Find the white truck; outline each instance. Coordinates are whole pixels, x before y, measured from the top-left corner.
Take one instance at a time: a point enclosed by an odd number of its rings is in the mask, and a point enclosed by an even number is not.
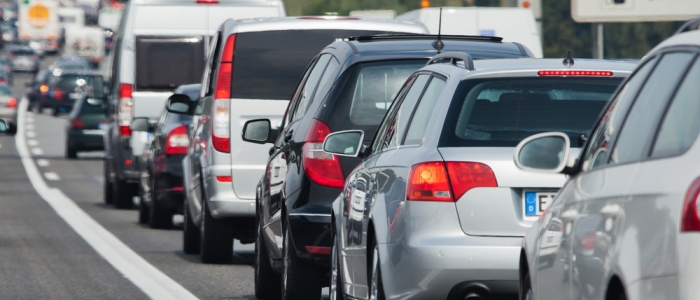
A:
[[[100,27],[109,29],[113,31],[117,31],[121,17],[122,11],[121,9],[109,8],[103,8],[99,11],[98,20],[98,24]]]
[[[74,55],[83,57],[91,63],[94,68],[98,68],[104,57],[104,34],[102,29],[98,27],[70,27],[66,29],[65,37],[64,54],[67,55]]]
[[[503,37],[504,41],[519,43],[533,51],[534,56],[539,58],[543,57],[542,43],[534,15],[531,10],[522,8],[498,7],[444,7],[442,11],[442,24],[441,33],[447,35],[467,35],[496,36]],[[440,22],[440,8],[424,8],[407,12],[396,17],[397,20],[421,22],[426,26],[431,34],[438,34]]]
[[[25,40],[41,40],[50,41],[59,39],[61,27],[60,29],[58,10],[58,1],[52,0],[31,0],[27,2],[20,2],[19,7],[19,14],[18,18],[19,24],[18,28],[19,38]]]
[[[81,8],[73,7],[59,7],[58,11],[61,28],[76,27],[81,27],[85,26],[85,12]]]

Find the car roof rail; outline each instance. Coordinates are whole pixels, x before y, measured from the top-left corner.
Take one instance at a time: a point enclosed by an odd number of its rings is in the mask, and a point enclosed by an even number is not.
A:
[[[675,34],[679,34],[685,32],[691,31],[698,30],[700,29],[700,17],[698,17],[688,21],[682,25],[680,27],[675,33]]]
[[[348,41],[368,42],[375,41],[398,40],[414,40],[418,39],[425,40],[436,40],[439,35],[421,34],[377,34],[379,35],[365,36],[359,36],[349,37]],[[502,37],[488,36],[481,36],[459,35],[440,35],[441,39],[446,40],[453,40],[476,41],[496,42],[500,42],[504,39]]]
[[[473,59],[469,54],[461,52],[446,52],[441,54],[436,55],[431,58],[426,65],[426,66],[434,64],[444,60],[449,60],[449,63],[455,66],[460,66],[457,62],[462,61],[464,65],[464,68],[471,71],[475,70],[474,66]]]

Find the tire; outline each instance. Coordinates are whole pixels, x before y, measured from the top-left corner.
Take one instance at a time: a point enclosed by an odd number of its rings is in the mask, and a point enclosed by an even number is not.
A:
[[[173,224],[172,222],[173,212],[170,210],[159,206],[157,200],[158,196],[155,184],[153,184],[151,191],[151,201],[149,221],[150,221],[150,227],[154,229],[167,229],[172,228]]]
[[[525,276],[523,280],[519,297],[519,299],[524,300],[533,300],[534,298],[533,292],[532,290],[530,278],[529,271],[525,274]]]
[[[190,212],[189,213],[187,199],[184,204],[184,209],[183,216],[184,214],[183,235],[183,249],[184,253],[189,254],[200,254],[200,243],[201,235],[199,230],[193,222]]]
[[[139,223],[142,224],[149,224],[150,218],[150,210],[148,206],[143,199],[142,195],[139,204]]]
[[[112,204],[113,200],[113,193],[114,195],[113,186],[111,182],[110,183],[109,174],[108,161],[105,157],[104,162],[104,167],[103,165],[104,174],[104,186],[103,190],[104,192],[104,196],[103,194],[105,204]]]
[[[113,195],[113,203],[115,208],[122,209],[129,209],[133,207],[133,197],[135,193],[135,189],[133,184],[129,184],[117,179],[114,186]]]
[[[281,294],[280,295],[281,278],[279,274],[275,273],[271,266],[266,243],[262,235],[262,226],[256,219],[257,235],[255,245],[255,262],[254,266],[255,270],[255,296],[259,299],[279,299]]]
[[[367,266],[371,266],[370,273],[368,278],[370,278],[369,285],[370,299],[375,300],[386,300],[384,293],[382,281],[381,276],[380,265],[378,251],[378,244],[375,238],[373,242],[372,247],[373,250],[372,255],[370,258],[372,263]]]
[[[337,236],[334,229],[332,229],[333,241],[331,252],[331,261],[329,281],[329,292],[330,300],[340,300],[344,299],[344,295],[343,288],[342,279],[340,274],[342,274],[340,260],[338,252],[338,241]]]
[[[231,262],[233,257],[233,223],[226,219],[217,220],[212,216],[208,208],[207,201],[205,198],[202,208],[202,219],[200,227],[200,257],[202,262],[206,264],[227,264]]]
[[[283,254],[284,252],[281,286],[281,299],[285,300],[306,299],[320,299],[321,295],[324,269],[318,266],[303,262],[296,254],[288,227],[284,225],[284,239]]]
[[[67,143],[65,151],[65,155],[67,159],[77,159],[77,155],[78,151],[75,147],[71,147],[69,141],[67,141]]]
[[[17,131],[17,125],[15,124],[9,123],[8,125],[8,129],[7,133],[10,135],[16,135]]]

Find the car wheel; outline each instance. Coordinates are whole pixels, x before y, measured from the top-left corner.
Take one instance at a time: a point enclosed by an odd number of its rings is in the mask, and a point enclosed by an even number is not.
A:
[[[157,191],[157,187],[154,182],[151,189],[151,199],[150,214],[149,219],[151,228],[156,229],[166,229],[171,228],[173,224],[172,221],[173,213],[169,210],[158,205],[158,199],[159,197]]]
[[[370,300],[384,300],[385,298],[381,276],[379,259],[378,250],[378,244],[375,238],[373,242],[371,261],[372,261],[370,272],[371,270],[370,291]]]
[[[522,288],[521,292],[520,297],[521,300],[534,300],[533,290],[532,292],[530,277],[529,272],[530,271],[526,272],[526,273],[522,283]]]
[[[66,141],[68,142],[66,144],[65,155],[67,159],[76,159],[77,157],[78,149],[77,151],[76,147],[71,147],[70,145],[70,141]]]
[[[150,220],[150,212],[149,207],[146,203],[143,198],[143,196],[140,197],[139,206],[139,223],[142,224],[148,224]]]
[[[192,219],[190,211],[189,213],[187,199],[184,204],[184,209],[183,216],[184,214],[183,235],[183,251],[187,254],[200,254],[200,240],[201,238],[199,229],[195,225]]]
[[[118,179],[117,179],[115,183],[113,197],[113,203],[115,208],[124,209],[129,209],[133,207],[134,186],[133,184],[129,184]]]
[[[104,162],[104,167],[103,165],[104,174],[104,189],[103,187],[104,195],[104,200],[105,204],[110,204],[112,203],[113,195],[113,187],[111,181],[110,183],[109,174],[108,161],[105,157]]]
[[[304,299],[320,299],[321,295],[323,269],[318,266],[303,262],[296,254],[290,232],[288,226],[284,226],[283,256],[283,267],[281,285],[281,291],[282,295],[281,299],[285,300]]]
[[[9,123],[8,125],[8,129],[7,133],[10,135],[15,135],[17,132],[17,125],[12,123]]]
[[[343,287],[340,269],[341,266],[338,251],[338,240],[334,229],[332,232],[333,238],[333,242],[331,252],[330,282],[329,289],[330,300],[339,300],[344,299]]]
[[[207,200],[203,200],[202,217],[200,228],[201,240],[200,248],[201,262],[209,264],[226,264],[232,262],[233,252],[233,223],[226,219],[217,220],[212,216],[208,208]]]
[[[280,299],[280,292],[279,288],[281,279],[279,274],[275,273],[271,266],[267,250],[267,246],[262,235],[262,224],[260,224],[256,217],[257,236],[255,246],[255,260],[254,264],[255,272],[255,296],[259,299]]]

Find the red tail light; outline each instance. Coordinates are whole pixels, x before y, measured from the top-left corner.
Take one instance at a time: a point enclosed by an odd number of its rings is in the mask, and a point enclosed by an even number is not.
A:
[[[197,0],[196,3],[199,4],[219,4],[218,0]]]
[[[132,96],[133,90],[133,86],[130,84],[120,83],[119,96],[120,96],[118,104],[118,120],[120,128],[120,135],[124,137],[131,136],[130,124],[133,118],[133,101]]]
[[[4,78],[0,78],[0,83],[6,83],[6,80]]]
[[[613,76],[613,72],[607,71],[597,71],[575,70],[543,70],[538,72],[538,76],[567,76],[590,77],[609,77]]]
[[[12,98],[9,98],[7,103],[6,106],[8,108],[17,108],[18,102],[16,99],[11,97]]]
[[[230,153],[230,132],[229,107],[230,101],[227,99],[224,100],[220,99],[215,99],[213,103],[211,123],[212,129],[212,138],[213,146],[218,152]]]
[[[448,172],[450,181],[454,194],[454,199],[460,199],[462,195],[473,188],[480,187],[497,187],[498,185],[494,174],[491,168],[485,164],[473,162],[446,162]]]
[[[232,182],[232,176],[216,176],[217,181],[222,182]]]
[[[83,117],[77,116],[71,120],[71,122],[70,127],[73,129],[81,129],[85,126],[84,125],[82,118]]]
[[[413,166],[410,172],[409,179],[409,184],[407,190],[407,200],[430,201],[454,201],[458,200],[468,191],[473,188],[480,187],[498,187],[497,182],[494,174],[491,168],[484,164],[472,162],[427,162],[419,164]]]
[[[344,177],[338,156],[323,152],[322,145],[324,140],[331,132],[328,126],[320,120],[313,119],[310,128],[305,137],[303,148],[303,167],[306,174],[312,181],[320,185],[335,188],[343,188],[344,184]]]
[[[684,200],[682,215],[680,227],[681,232],[700,232],[700,216],[698,210],[698,198],[700,195],[700,178],[697,178],[690,186],[686,192]]]
[[[168,133],[167,140],[165,146],[165,151],[167,155],[174,155],[183,154],[181,155],[187,154],[189,142],[187,133],[187,129],[184,125],[178,127],[174,129]]]
[[[63,93],[62,89],[58,88],[55,88],[53,95],[56,100],[62,100],[63,98]]]
[[[579,243],[581,249],[588,250],[594,249],[596,245],[596,241],[597,237],[595,233],[589,233],[584,235],[581,239]]]
[[[230,99],[231,95],[231,81],[232,69],[235,47],[236,35],[232,33],[228,38],[224,47],[218,72],[217,76],[215,94],[215,99]]]

